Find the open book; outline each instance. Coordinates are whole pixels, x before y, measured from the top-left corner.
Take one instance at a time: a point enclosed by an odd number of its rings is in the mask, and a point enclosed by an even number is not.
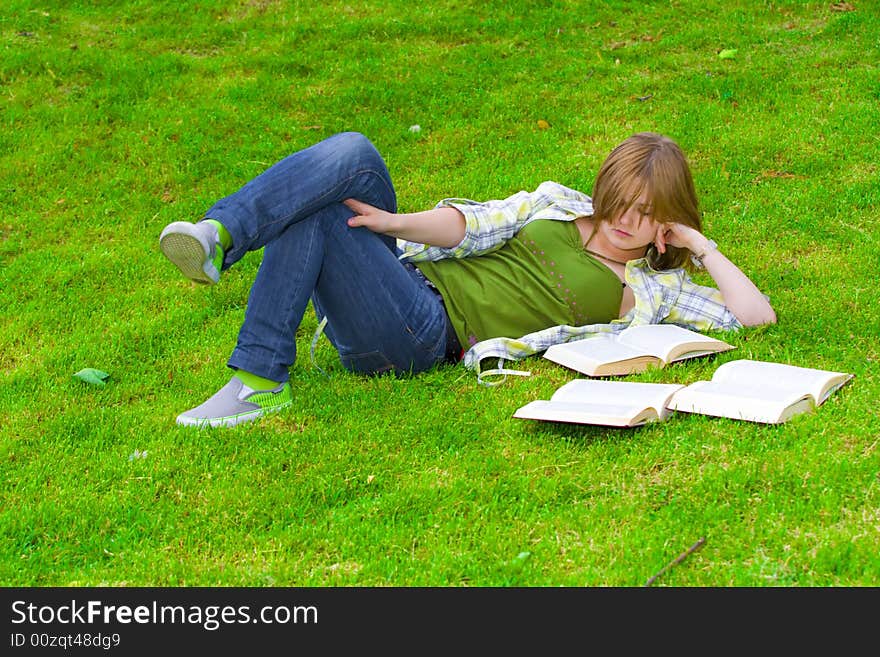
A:
[[[549,400],[539,400],[533,401],[518,409],[514,414],[515,418],[624,427],[633,427],[653,421],[664,420],[669,415],[668,404],[670,397],[685,386],[677,384],[665,384],[574,379],[557,389]]]
[[[624,375],[641,372],[650,367],[665,367],[668,363],[729,350],[735,348],[726,342],[671,324],[631,326],[615,334],[598,334],[591,337],[550,346],[544,353],[545,358],[589,376],[607,376]]]
[[[698,381],[677,392],[670,401],[669,407],[674,410],[772,424],[781,423],[800,413],[811,411],[824,402],[836,390],[853,378],[853,374],[800,367],[786,364],[751,360],[734,360],[719,366],[710,381]]]
[[[710,381],[699,381],[689,385],[611,381],[578,378],[559,387],[549,400],[535,400],[521,407],[513,415],[517,418],[561,422],[627,427],[639,426],[648,422],[665,420],[673,410],[771,424],[781,423],[800,413],[811,411],[821,404],[836,390],[853,378],[853,374],[807,368],[778,363],[750,360],[734,360],[719,366]]]

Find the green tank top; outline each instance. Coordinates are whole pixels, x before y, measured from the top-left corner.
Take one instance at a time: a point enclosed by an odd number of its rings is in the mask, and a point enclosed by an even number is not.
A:
[[[441,292],[449,316],[460,342],[465,349],[480,341],[495,337],[518,337],[556,325],[579,325],[608,322],[618,317],[622,294],[622,283],[615,273],[583,249],[579,230],[573,221],[537,220],[527,224],[497,251],[475,257],[414,263]]]

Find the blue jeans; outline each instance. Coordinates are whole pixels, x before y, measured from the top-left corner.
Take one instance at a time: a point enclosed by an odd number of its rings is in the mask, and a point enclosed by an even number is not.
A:
[[[360,133],[340,133],[282,159],[231,195],[218,201],[204,215],[225,225],[234,242],[224,259],[224,271],[250,251],[264,248],[263,260],[249,294],[245,318],[228,365],[278,382],[286,381],[296,356],[295,334],[311,298],[317,317],[328,317],[325,333],[338,352],[345,369],[366,374],[390,372],[401,374],[425,371],[446,358],[447,318],[441,299],[412,268],[406,268],[399,259],[395,239],[362,227],[350,228],[346,221],[355,213],[341,202],[350,197],[396,213],[396,195],[384,161],[370,141]]]

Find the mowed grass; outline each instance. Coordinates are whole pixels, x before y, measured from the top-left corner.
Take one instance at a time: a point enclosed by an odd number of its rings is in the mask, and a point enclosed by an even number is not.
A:
[[[877,586],[880,582],[880,457],[878,453],[878,163],[880,9],[874,2],[458,2],[37,2],[8,0],[0,14],[0,361],[0,582],[13,586],[640,586],[700,539],[703,545],[656,580],[653,586]],[[854,373],[856,378],[815,412],[776,427],[679,413],[667,421],[631,431],[513,420],[517,407],[548,395],[575,374],[536,357],[514,365],[533,373],[487,389],[460,365],[409,378],[362,378],[344,372],[326,338],[308,355],[316,320],[309,310],[299,330],[293,407],[257,423],[219,432],[177,428],[173,418],[222,386],[260,254],[252,252],[211,289],[189,284],[158,252],[158,234],[169,221],[193,218],[284,155],[344,129],[366,133],[388,160],[403,211],[425,210],[444,197],[501,198],[549,179],[590,192],[597,168],[612,147],[634,132],[653,129],[677,139],[691,160],[708,235],[770,295],[780,323],[724,336],[737,350],[630,377],[634,380],[687,383],[710,376],[720,362],[750,357]],[[90,386],[73,376],[87,366],[110,373],[106,386]]]

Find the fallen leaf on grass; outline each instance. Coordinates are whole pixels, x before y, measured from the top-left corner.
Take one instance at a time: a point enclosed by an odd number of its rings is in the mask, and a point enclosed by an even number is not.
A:
[[[775,178],[796,178],[796,175],[788,172],[775,170],[768,170],[761,173],[762,177]]]
[[[94,385],[104,386],[106,381],[111,376],[107,373],[94,368],[84,368],[73,375],[87,383]]]
[[[722,59],[731,59],[735,57],[738,51],[737,49],[724,49],[719,52],[718,57]]]
[[[756,184],[766,179],[802,179],[805,177],[788,172],[776,170],[764,170],[751,181]]]

